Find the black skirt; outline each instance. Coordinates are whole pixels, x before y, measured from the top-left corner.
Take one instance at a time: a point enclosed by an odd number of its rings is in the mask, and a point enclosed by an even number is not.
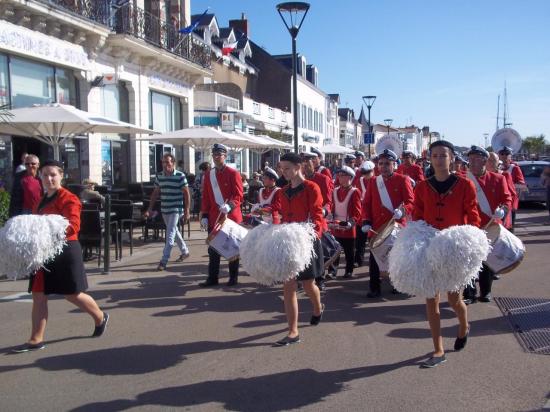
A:
[[[81,245],[78,240],[73,240],[67,242],[63,249],[62,253],[54,258],[54,260],[46,264],[44,270],[44,294],[59,294],[63,295],[76,294],[80,292],[84,292],[88,287],[87,279],[83,262]],[[29,293],[31,293],[34,276],[31,276],[29,283]]]
[[[312,259],[310,264],[303,270],[305,271],[300,272],[296,280],[301,281],[314,279],[323,275],[324,273],[324,266],[323,249],[320,240],[316,238],[313,245],[315,255]]]

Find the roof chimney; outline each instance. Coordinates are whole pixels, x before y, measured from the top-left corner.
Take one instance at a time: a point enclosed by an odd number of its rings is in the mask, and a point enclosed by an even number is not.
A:
[[[248,21],[244,12],[241,15],[241,19],[237,20],[230,20],[228,25],[234,29],[238,30],[245,34],[245,36],[249,38],[249,26]]]

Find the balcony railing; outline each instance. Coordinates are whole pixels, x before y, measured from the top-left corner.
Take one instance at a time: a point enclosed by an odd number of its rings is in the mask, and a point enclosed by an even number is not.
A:
[[[125,4],[119,7],[111,0],[39,0],[44,3],[55,5],[93,21],[107,26],[118,34],[128,34],[143,40],[148,43],[181,57],[202,67],[210,69],[212,64],[211,59],[211,47],[190,35],[185,37],[178,32],[178,28],[170,24],[156,16],[130,3]]]

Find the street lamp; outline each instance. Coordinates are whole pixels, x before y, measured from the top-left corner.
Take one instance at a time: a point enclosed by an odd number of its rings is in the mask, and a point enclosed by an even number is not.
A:
[[[368,150],[369,158],[370,160],[371,152],[371,142],[370,144],[372,133],[372,128],[370,114],[371,109],[376,99],[376,96],[363,96],[362,98],[368,110],[368,127],[369,137]]]
[[[393,119],[383,119],[384,123],[387,127],[387,133],[389,136],[390,132],[390,127],[393,121]]]
[[[276,8],[292,38],[292,64],[293,86],[293,109],[294,131],[294,151],[298,154],[298,113],[297,90],[297,64],[296,41],[297,36],[310,7],[310,3],[300,2],[287,2],[278,4]],[[286,14],[287,19],[284,18]]]

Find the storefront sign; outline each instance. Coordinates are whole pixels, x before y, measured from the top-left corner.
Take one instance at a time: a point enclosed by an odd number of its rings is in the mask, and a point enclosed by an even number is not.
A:
[[[156,74],[153,74],[148,77],[148,85],[155,88],[161,89],[171,94],[175,94],[187,96],[189,95],[190,89],[189,85],[168,79],[160,76]]]
[[[220,115],[221,121],[221,125],[222,131],[233,131],[235,130],[235,126],[234,113],[221,113]]]
[[[2,49],[10,51],[50,62],[55,62],[59,64],[81,69],[88,70],[90,64],[86,53],[83,47],[33,31],[24,27],[18,26],[0,19],[0,50]]]

